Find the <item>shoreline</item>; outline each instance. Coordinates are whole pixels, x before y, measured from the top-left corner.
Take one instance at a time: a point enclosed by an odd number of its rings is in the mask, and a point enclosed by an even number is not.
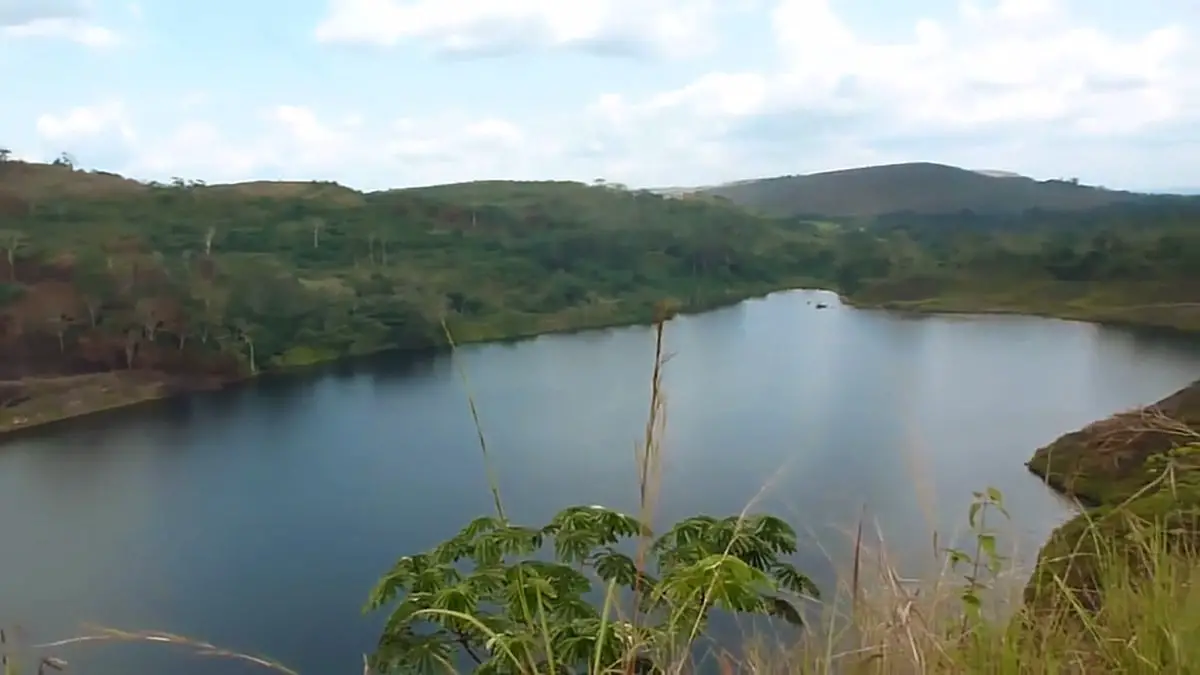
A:
[[[451,350],[449,346],[431,348],[413,348],[393,347],[260,369],[256,374],[245,372],[238,376],[208,377],[171,375],[154,371],[122,370],[27,379],[49,387],[78,392],[77,384],[96,386],[107,391],[114,387],[128,387],[136,390],[116,397],[101,396],[99,401],[70,409],[69,403],[58,407],[51,413],[25,416],[17,412],[7,419],[0,419],[0,445],[29,433],[44,431],[61,424],[208,391],[217,391],[257,381],[261,378],[298,373],[355,359],[392,354],[425,352],[437,355]],[[627,319],[609,318],[557,327],[529,328],[502,335],[486,331],[468,332],[467,337],[454,336],[455,345],[500,344],[530,340],[547,335],[566,335],[596,330],[652,325],[653,317],[631,316]],[[775,293],[802,290],[834,291],[813,287],[811,283],[799,286],[761,288],[674,311],[681,315],[694,315],[729,307],[751,300],[764,298]],[[19,384],[27,380],[9,380],[0,382]]]
[[[253,376],[235,377],[182,378],[177,375],[164,374],[153,371],[108,371],[95,373],[28,379],[48,388],[70,387],[72,391],[102,389],[98,399],[74,407],[62,406],[52,412],[28,417],[18,414],[0,423],[0,445],[28,434],[42,432],[62,424],[132,409],[145,405],[174,399],[192,394],[217,391],[252,380]],[[133,389],[113,397],[103,396],[114,386]],[[28,380],[9,380],[0,383],[20,383]]]
[[[1131,531],[1129,524],[1133,520],[1166,522],[1174,513],[1195,512],[1200,501],[1195,481],[1185,479],[1184,473],[1194,473],[1200,465],[1181,455],[1172,471],[1171,483],[1156,488],[1166,474],[1148,466],[1152,459],[1181,446],[1194,445],[1200,431],[1200,379],[1153,403],[1117,413],[1065,434],[1036,450],[1024,466],[1050,489],[1077,501],[1081,512],[1052,531],[1039,554],[1035,571],[1026,584],[1025,599],[1030,603],[1054,601],[1062,580],[1073,579],[1078,588],[1093,588],[1095,579],[1084,575],[1071,576],[1080,569],[1070,564],[1078,551],[1094,560],[1102,554],[1096,539],[1123,541]],[[1133,518],[1101,517],[1120,509]],[[1179,520],[1182,533],[1191,527]],[[1152,421],[1161,414],[1163,421]]]
[[[445,352],[447,347],[431,349],[388,348],[274,367],[233,377],[191,377],[142,371],[118,371],[44,378],[32,378],[50,386],[75,384],[128,386],[134,390],[70,409],[69,404],[40,416],[24,416],[17,412],[10,418],[0,421],[0,443],[19,437],[27,432],[44,430],[58,424],[207,391],[217,391],[271,376],[293,373],[355,359],[392,353]],[[697,315],[783,292],[816,291],[835,293],[842,305],[859,310],[876,310],[932,316],[943,315],[1016,316],[1083,322],[1102,326],[1155,332],[1179,337],[1200,338],[1200,323],[1195,326],[1104,316],[1103,310],[1094,315],[1074,307],[1059,309],[989,305],[985,301],[976,306],[943,297],[908,301],[857,299],[806,279],[803,285],[759,289],[676,310],[679,315]],[[455,346],[517,342],[549,335],[565,335],[590,331],[651,325],[652,318],[633,315],[623,319],[611,317],[561,326],[521,329],[506,335],[484,330],[462,337],[455,336]],[[1167,305],[1146,305],[1145,307],[1163,307]]]
[[[941,298],[931,298],[913,301],[879,300],[858,300],[838,295],[845,304],[860,309],[872,309],[928,315],[1019,316],[1086,323],[1113,328],[1121,328],[1183,337],[1200,338],[1200,313],[1194,322],[1157,321],[1126,317],[1114,316],[1111,312],[1151,309],[1170,309],[1174,307],[1200,308],[1200,303],[1155,304],[1120,307],[1103,307],[1096,310],[1088,310],[1076,307],[1046,308],[1007,306],[995,306],[977,307]]]

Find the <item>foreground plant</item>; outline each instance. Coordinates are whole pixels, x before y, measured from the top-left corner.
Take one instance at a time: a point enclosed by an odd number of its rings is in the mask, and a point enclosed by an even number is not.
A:
[[[650,672],[662,669],[666,660],[682,654],[703,633],[712,609],[779,617],[794,625],[803,622],[799,599],[818,596],[813,582],[781,557],[796,551],[796,532],[781,519],[765,515],[723,518],[699,516],[682,521],[652,541],[641,564],[620,551],[621,544],[652,535],[638,519],[597,506],[574,506],[561,511],[542,529],[507,524],[498,517],[477,518],[457,535],[426,553],[401,558],[373,591],[367,608],[374,610],[399,600],[383,631],[371,665],[381,671],[454,671],[456,660],[469,659],[480,672],[512,673],[632,671]],[[536,554],[552,551],[552,560],[538,560]]]

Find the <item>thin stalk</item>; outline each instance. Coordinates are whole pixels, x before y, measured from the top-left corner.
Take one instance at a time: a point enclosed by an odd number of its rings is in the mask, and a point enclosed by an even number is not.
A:
[[[457,368],[467,394],[467,400],[483,458],[489,486],[497,515],[502,522],[507,524],[508,520],[501,499],[497,476],[491,462],[485,435],[478,415],[476,403],[472,394],[467,373],[457,356],[457,346],[445,320],[443,318],[441,325],[451,350],[451,357]]]

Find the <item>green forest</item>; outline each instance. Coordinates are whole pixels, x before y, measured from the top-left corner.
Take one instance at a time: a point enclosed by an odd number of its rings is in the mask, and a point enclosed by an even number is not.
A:
[[[894,214],[869,218],[767,217],[715,197],[672,198],[600,182],[484,182],[362,193],[329,182],[210,185],[179,179],[163,186],[73,168],[68,162],[42,166],[9,161],[0,167],[0,425],[31,424],[43,419],[35,404],[65,378],[95,376],[133,378],[154,390],[122,393],[103,388],[109,398],[157,398],[163,386],[190,388],[267,371],[391,349],[435,349],[453,340],[467,342],[650,320],[657,302],[686,313],[785,288],[816,287],[838,290],[850,303],[924,310],[1025,312],[1195,330],[1200,324],[1200,199],[1163,197],[1066,212],[1035,210],[995,217],[967,212],[947,215]],[[110,400],[76,402],[78,411],[119,404]]]

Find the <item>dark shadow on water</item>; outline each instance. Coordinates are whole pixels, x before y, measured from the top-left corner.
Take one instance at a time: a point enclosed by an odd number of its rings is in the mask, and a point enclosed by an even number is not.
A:
[[[414,377],[428,377],[438,372],[448,361],[448,352],[431,350],[397,350],[280,371],[268,371],[255,378],[228,384],[219,389],[183,392],[161,399],[146,401],[55,421],[27,428],[15,429],[0,436],[0,450],[19,441],[37,441],[65,437],[88,437],[101,446],[112,430],[143,425],[159,428],[187,427],[199,413],[207,417],[207,422],[219,424],[221,419],[239,415],[251,401],[265,410],[286,410],[291,404],[304,397],[314,383],[329,379],[344,380],[367,378],[377,383]]]
[[[349,379],[366,375],[387,378],[399,378],[430,371],[426,367],[448,356],[448,351],[439,349],[422,349],[418,350],[388,350],[372,354],[346,357],[333,361],[266,373],[249,382],[250,386],[279,386],[283,383],[304,383],[329,377]]]
[[[1124,334],[1129,336],[1132,342],[1151,342],[1179,349],[1195,348],[1200,345],[1200,336],[1196,333],[1168,327],[1142,326],[1112,325],[1106,328],[1116,334]]]

